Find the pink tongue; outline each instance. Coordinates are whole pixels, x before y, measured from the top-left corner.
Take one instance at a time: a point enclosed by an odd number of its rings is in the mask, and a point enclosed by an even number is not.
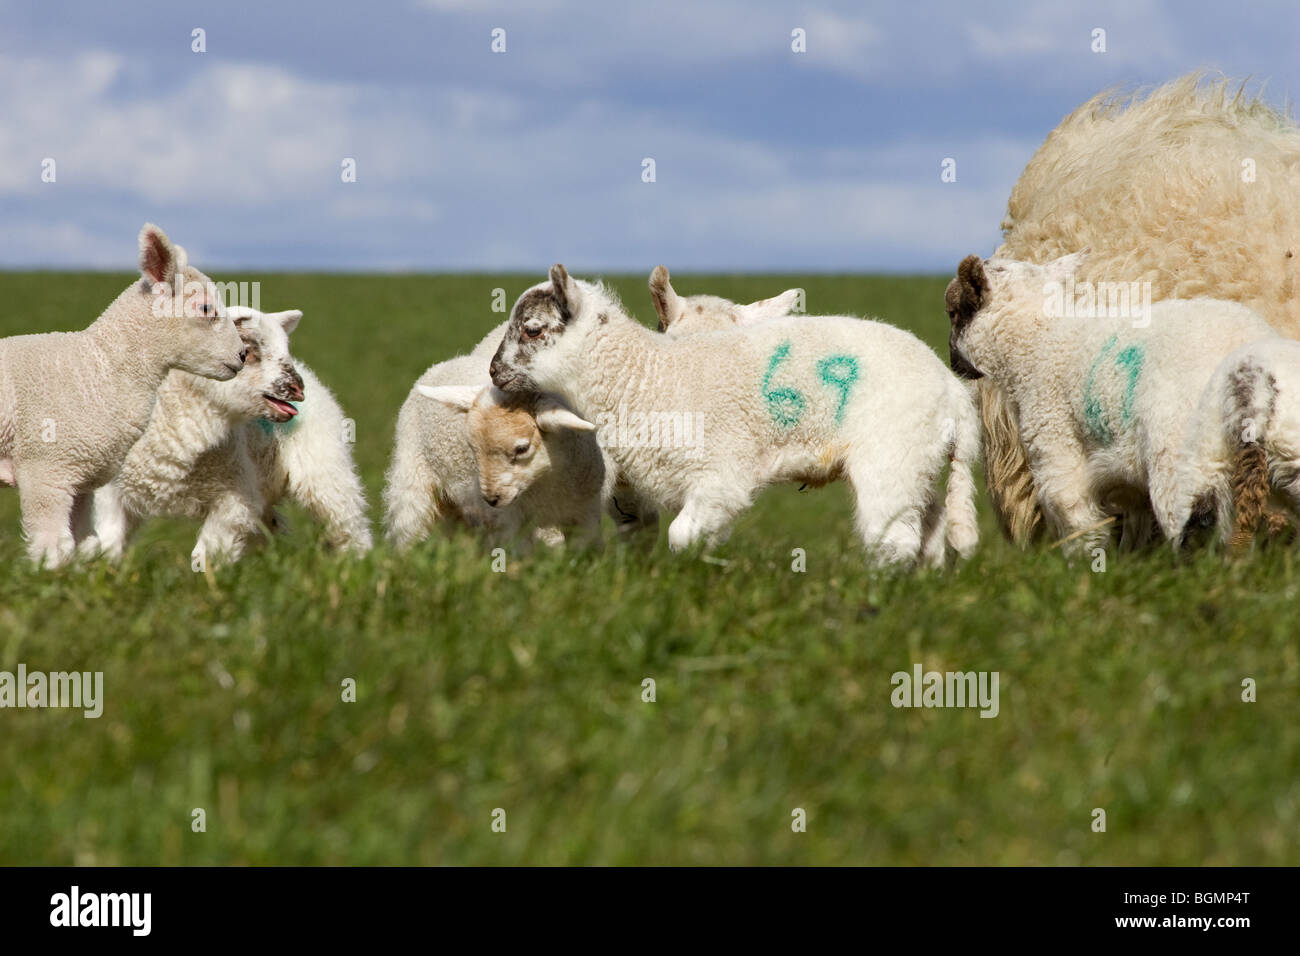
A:
[[[273,403],[277,408],[291,417],[295,417],[298,413],[298,409],[289,403],[278,399],[272,399]]]

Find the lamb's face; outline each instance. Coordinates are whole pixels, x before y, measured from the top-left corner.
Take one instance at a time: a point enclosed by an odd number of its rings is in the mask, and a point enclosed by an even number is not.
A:
[[[568,371],[581,349],[581,328],[592,319],[581,315],[583,293],[578,283],[569,277],[563,266],[558,264],[551,269],[550,280],[526,291],[515,304],[502,342],[490,364],[490,374],[494,385],[506,393],[537,392],[560,388],[568,376]]]
[[[594,432],[595,426],[579,417],[551,395],[508,394],[492,386],[417,386],[421,394],[467,415],[466,426],[479,471],[480,490],[485,502],[494,507],[506,507],[553,469],[551,441],[565,432]]]
[[[658,330],[673,338],[705,332],[734,328],[789,315],[801,299],[801,289],[790,289],[775,297],[746,304],[739,304],[721,297],[712,295],[679,296],[672,287],[668,270],[660,264],[651,274],[649,285],[658,320]]]
[[[224,381],[232,379],[243,366],[242,344],[213,281],[189,265],[184,248],[173,244],[157,225],[146,224],[139,235],[141,280],[137,285],[131,308],[143,321],[152,323],[155,342],[160,344],[168,365],[203,377]]]
[[[214,386],[210,391],[228,414],[239,419],[266,419],[279,423],[287,422],[299,413],[293,403],[301,402],[304,396],[302,380],[294,365],[289,349],[289,336],[303,315],[297,310],[270,314],[243,307],[230,307],[230,312],[247,350],[244,367],[234,380]]]
[[[1043,305],[1053,284],[1064,283],[1086,261],[1087,249],[1042,264],[996,257],[984,260],[972,255],[961,261],[956,278],[950,281],[945,294],[947,312],[950,319],[950,363],[956,374],[973,379],[983,377],[979,369],[980,355],[991,333],[989,313],[999,310],[1043,322]]]
[[[469,409],[467,423],[479,470],[480,488],[484,501],[492,507],[506,507],[551,469],[551,459],[529,401],[511,397],[497,391],[499,399],[495,401],[489,396],[493,390],[485,388],[482,395]]]

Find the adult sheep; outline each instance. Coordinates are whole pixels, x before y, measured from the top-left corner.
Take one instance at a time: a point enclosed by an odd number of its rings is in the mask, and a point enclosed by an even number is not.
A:
[[[1141,95],[1125,98],[1107,91],[1086,102],[1062,121],[1031,159],[1011,193],[997,257],[1045,263],[1076,251],[1091,250],[1077,277],[1079,281],[1149,282],[1153,299],[1210,297],[1239,301],[1258,312],[1283,335],[1300,338],[1300,299],[1293,294],[1300,244],[1300,127],[1290,118],[1228,80],[1209,81],[1193,73]],[[1011,540],[1024,546],[1045,527],[1038,494],[1028,466],[1016,408],[998,388],[983,380],[980,385],[987,482],[998,519]]]

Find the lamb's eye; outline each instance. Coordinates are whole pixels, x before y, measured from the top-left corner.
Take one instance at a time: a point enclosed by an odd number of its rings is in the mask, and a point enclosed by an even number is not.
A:
[[[947,315],[950,321],[954,319],[956,315],[955,310],[947,310]]]
[[[524,325],[523,330],[526,336],[530,338],[536,338],[542,333],[543,329],[540,322],[529,322]]]
[[[206,302],[201,305],[201,313],[206,316],[215,314],[215,307]]]
[[[527,453],[531,446],[530,441],[526,439],[522,439],[517,441],[514,447],[514,455],[517,457],[521,456]]]

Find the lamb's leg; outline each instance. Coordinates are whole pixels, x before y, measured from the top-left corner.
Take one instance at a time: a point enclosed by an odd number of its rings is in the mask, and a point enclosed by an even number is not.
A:
[[[367,519],[364,493],[350,457],[341,445],[312,448],[315,453],[313,457],[282,449],[282,456],[290,495],[309,512],[314,519],[326,528],[328,539],[333,546],[359,554],[369,551],[372,546],[371,528]]]
[[[390,469],[384,494],[386,510],[385,521],[387,536],[391,545],[398,550],[405,550],[429,536],[435,523],[441,518],[437,476],[417,455],[402,447],[400,441],[393,465]]]
[[[848,463],[847,476],[853,488],[857,504],[856,515],[857,530],[874,563],[879,566],[909,566],[915,564],[922,555],[922,531],[926,508],[923,496],[935,478],[923,469],[900,468],[897,462],[887,464],[877,458],[863,458]]]
[[[27,548],[30,559],[49,568],[59,567],[75,554],[75,540],[71,527],[71,518],[75,497],[73,491],[48,482],[38,472],[28,472],[18,476],[23,533],[28,543]]]
[[[1041,505],[1061,533],[1063,553],[1070,559],[1089,556],[1097,549],[1103,547],[1110,540],[1110,528],[1102,525],[1107,516],[1085,486],[1074,485],[1060,480],[1047,480],[1040,485]]]
[[[249,542],[261,533],[261,501],[249,501],[248,495],[232,491],[220,495],[213,504],[204,522],[195,548],[192,553],[192,559],[212,566],[234,563],[241,558]]]
[[[96,490],[93,498],[94,534],[99,554],[114,560],[120,559],[127,543],[139,523],[139,519],[127,509],[120,493],[116,486],[111,483]]]
[[[682,508],[669,526],[669,546],[672,551],[680,552],[703,539],[709,546],[715,546],[725,541],[729,534],[730,525],[749,503],[749,495],[727,486],[722,482],[699,485],[687,497]]]

